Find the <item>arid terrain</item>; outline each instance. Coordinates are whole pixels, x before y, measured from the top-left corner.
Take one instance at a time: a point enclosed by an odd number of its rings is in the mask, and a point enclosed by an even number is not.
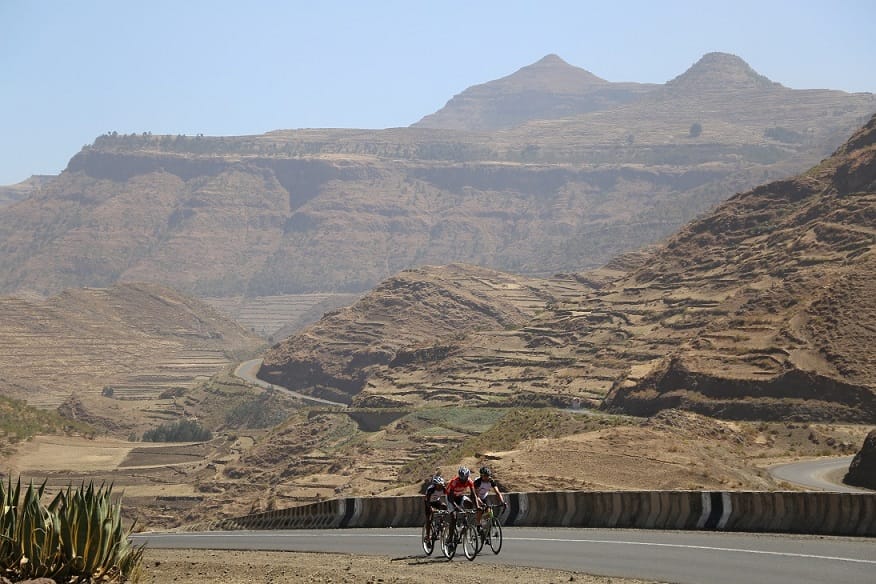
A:
[[[112,482],[125,499],[127,516],[137,519],[140,530],[177,527],[340,496],[418,494],[423,480],[437,468],[452,477],[458,464],[491,465],[506,491],[573,489],[596,490],[682,489],[741,490],[796,489],[772,478],[767,471],[770,465],[824,456],[851,455],[859,449],[871,426],[839,424],[724,422],[672,409],[649,419],[543,409],[494,412],[444,407],[439,411],[419,411],[371,431],[360,429],[354,418],[365,419],[353,412],[306,410],[271,431],[224,432],[210,443],[156,444],[101,438],[37,437],[21,445],[15,454],[5,460],[4,470],[13,475],[48,481],[49,491],[90,480]]]
[[[610,84],[551,56],[502,80],[471,88],[411,128],[380,131],[283,131],[255,137],[222,138],[106,135],[74,157],[65,173],[1,193],[0,240],[0,358],[0,474],[48,484],[48,492],[87,481],[112,482],[123,495],[125,514],[141,530],[207,525],[219,519],[339,497],[412,495],[435,470],[451,477],[460,464],[491,467],[504,490],[795,490],[768,473],[773,464],[857,453],[876,421],[876,121],[873,95],[824,91],[794,92],[759,75],[733,55],[712,54],[666,85]],[[151,550],[146,555],[145,582],[195,582],[281,580],[323,582],[420,582],[429,577],[474,582],[621,582],[562,572],[434,562],[411,558]],[[513,121],[502,115],[506,95],[527,92],[533,78],[549,79],[539,106]],[[179,421],[195,425],[210,435],[184,442],[143,442],[148,432]],[[235,376],[237,363],[262,358],[258,385]],[[287,390],[336,402],[316,405]],[[688,111],[702,112],[695,132]]]
[[[211,552],[180,550],[149,550],[145,555],[142,584],[156,584],[174,582],[181,584],[213,584],[218,580],[226,584],[267,584],[276,582],[354,584],[417,584],[429,580],[454,582],[464,584],[505,584],[511,582],[538,584],[555,584],[570,582],[586,584],[649,584],[650,581],[594,576],[583,573],[523,567],[510,567],[472,563],[464,565],[421,556],[401,557],[353,556],[337,554],[310,554],[287,552],[241,552],[233,551]]]
[[[278,388],[250,387],[226,370],[165,397],[217,433],[208,444],[166,445],[91,441],[92,449],[50,458],[67,446],[38,438],[22,446],[7,466],[29,477],[48,478],[53,488],[95,476],[129,490],[132,512],[144,527],[172,527],[340,496],[413,494],[436,468],[450,475],[458,464],[490,464],[507,489],[786,489],[767,474],[768,465],[808,457],[855,454],[872,428],[874,412],[874,340],[873,231],[876,118],[831,157],[806,174],[740,194],[657,247],[621,257],[603,269],[541,280],[460,265],[410,270],[398,274],[348,308],[331,311],[318,322],[267,351],[260,376],[267,381],[351,405],[306,407]],[[83,399],[75,410],[81,419],[100,422]],[[230,340],[205,328],[195,338]],[[146,298],[170,298],[153,290]],[[83,464],[104,460],[100,469]]]

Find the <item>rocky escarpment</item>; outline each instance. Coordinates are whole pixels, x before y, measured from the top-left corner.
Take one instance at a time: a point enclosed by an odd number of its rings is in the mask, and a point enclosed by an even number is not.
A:
[[[705,58],[662,93],[608,82],[552,57],[465,95],[466,108],[456,110],[460,129],[421,126],[380,130],[284,130],[256,136],[204,137],[107,134],[72,158],[67,169],[0,215],[0,292],[53,294],[70,287],[107,286],[119,281],[151,281],[203,296],[225,297],[315,293],[362,293],[405,268],[461,262],[540,278],[597,267],[616,255],[656,242],[733,193],[802,170],[821,159],[876,109],[876,96],[817,90],[796,91],[763,81],[738,58]],[[509,129],[472,131],[488,118],[488,126]]]
[[[848,471],[843,480],[847,484],[864,487],[871,489],[876,489],[876,430],[869,432],[860,450],[853,459]]]

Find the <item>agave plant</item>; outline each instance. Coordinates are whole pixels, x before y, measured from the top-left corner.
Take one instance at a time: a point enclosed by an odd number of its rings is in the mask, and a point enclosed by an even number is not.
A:
[[[2,513],[0,513],[0,568],[6,571],[7,567],[18,564],[21,556],[20,549],[16,544],[18,527],[18,519],[17,506],[20,490],[20,481],[13,487],[10,476],[7,487],[0,481],[0,504],[2,504]]]
[[[121,517],[121,502],[112,503],[112,486],[95,488],[93,482],[76,490],[70,488],[57,494],[48,506],[42,506],[41,500],[45,490],[45,481],[39,488],[30,484],[22,500],[20,478],[14,488],[10,479],[6,488],[0,482],[0,501],[4,505],[0,519],[0,568],[2,574],[18,578],[48,577],[58,582],[122,582],[138,575],[144,549],[132,545],[128,538],[130,531],[123,528]]]

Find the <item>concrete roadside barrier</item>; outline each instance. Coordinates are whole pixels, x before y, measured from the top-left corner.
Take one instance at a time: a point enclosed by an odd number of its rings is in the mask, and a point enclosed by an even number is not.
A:
[[[590,527],[801,533],[876,537],[876,493],[717,491],[548,491],[523,493],[505,493],[507,509],[501,519],[505,526]],[[345,498],[222,520],[211,524],[211,528],[227,530],[240,529],[288,529],[368,527],[415,527],[421,525],[424,516],[422,496]]]

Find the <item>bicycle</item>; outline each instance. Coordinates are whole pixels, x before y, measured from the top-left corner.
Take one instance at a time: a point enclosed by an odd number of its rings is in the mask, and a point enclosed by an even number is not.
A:
[[[432,511],[431,520],[426,520],[422,528],[421,535],[421,541],[423,549],[427,556],[433,553],[435,543],[442,535],[443,527],[446,521],[446,516],[450,513],[445,510],[437,509]]]
[[[463,548],[466,558],[470,561],[474,560],[480,548],[479,538],[477,530],[476,517],[476,511],[467,509],[463,513],[461,528],[458,524],[458,531],[459,539],[463,544]]]
[[[441,540],[442,551],[447,559],[452,559],[455,555],[457,547],[461,542],[465,556],[470,561],[474,560],[479,550],[479,540],[475,517],[475,510],[457,510],[455,521],[446,521],[442,530]]]
[[[481,519],[481,525],[479,526],[479,553],[485,544],[489,546],[494,554],[498,554],[501,550],[503,541],[502,528],[499,519],[501,512],[497,515],[494,509],[501,508],[504,512],[505,504],[493,504],[487,505]]]

